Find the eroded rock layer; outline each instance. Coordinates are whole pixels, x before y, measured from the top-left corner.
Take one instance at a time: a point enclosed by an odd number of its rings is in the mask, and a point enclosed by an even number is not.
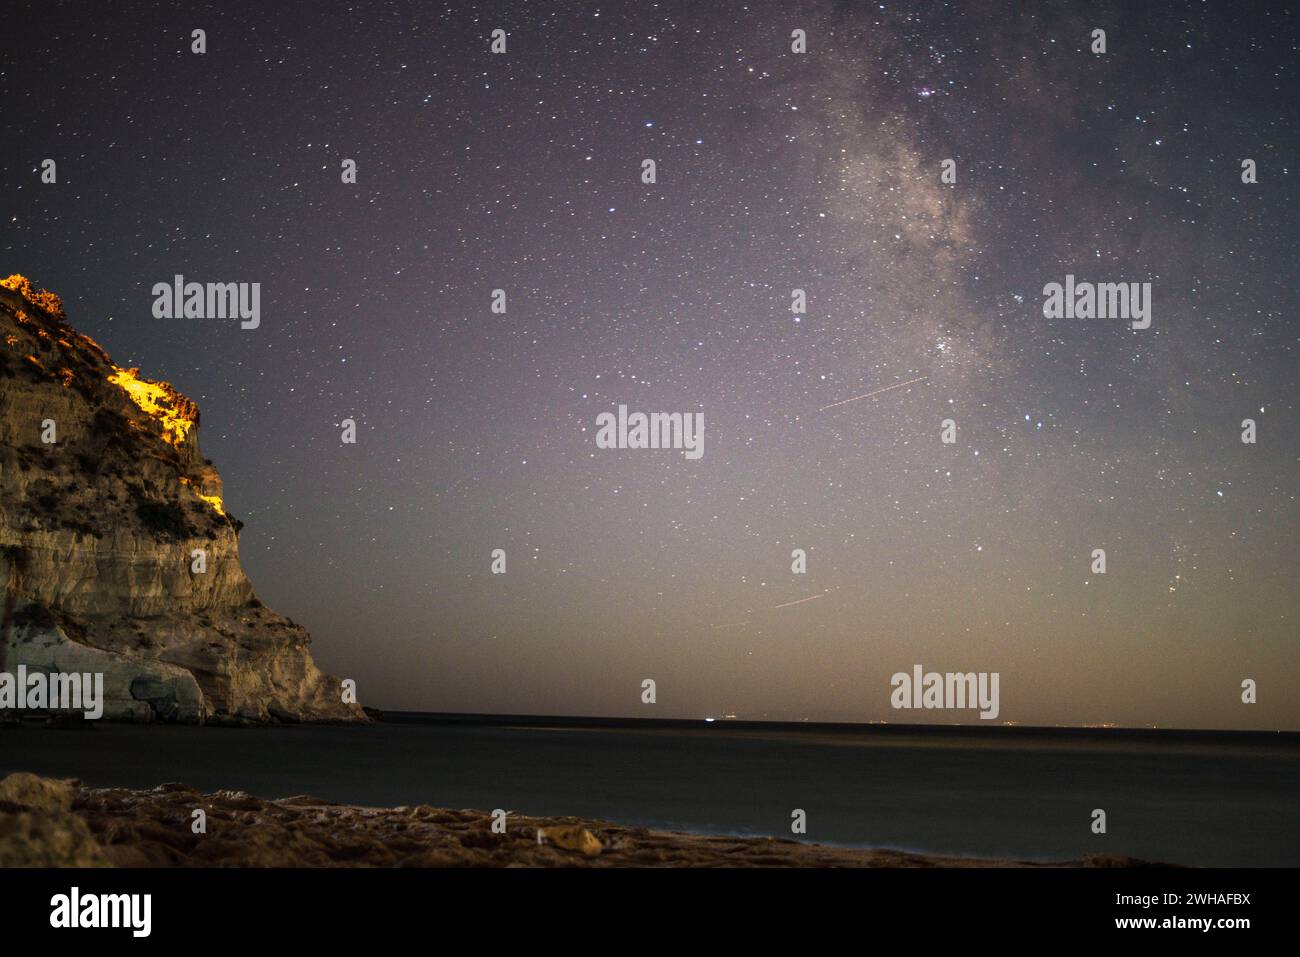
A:
[[[239,523],[226,513],[220,476],[199,451],[199,409],[171,386],[115,365],[100,346],[68,325],[57,296],[35,289],[19,275],[0,281],[0,592],[5,598],[0,630],[0,672],[103,672],[106,720],[195,722],[342,721],[366,720],[358,704],[344,703],[339,681],[324,674],[313,664],[306,630],[262,605],[238,562]],[[202,550],[204,570],[195,572],[193,555]]]

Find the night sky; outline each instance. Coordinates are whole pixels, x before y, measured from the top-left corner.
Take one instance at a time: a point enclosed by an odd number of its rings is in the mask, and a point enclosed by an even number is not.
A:
[[[913,669],[1001,673],[1001,722],[1300,729],[1297,527],[1298,30],[1295,13],[1264,3],[262,3],[20,3],[10,5],[1,82],[0,267],[62,294],[70,320],[122,364],[170,382],[201,405],[203,450],[224,476],[227,508],[244,521],[242,562],[265,602],[311,628],[320,666],[357,682],[363,703],[412,710],[851,721],[979,721],[974,712],[893,711],[889,676]],[[235,319],[155,319],[151,287],[180,273],[195,281],[261,282],[261,328],[243,331]],[[596,448],[596,416],[618,407],[704,414],[704,454]],[[1043,286],[1077,280],[1153,284],[1150,329],[1115,318],[1045,319]],[[1241,703],[1242,679],[1259,681],[1259,704]],[[807,575],[791,574],[793,548],[807,550]],[[507,53],[489,52],[492,29],[507,30]],[[506,550],[507,574],[490,574],[492,549]],[[642,679],[657,681],[657,704],[641,704]],[[1091,574],[1092,549],[1106,549],[1107,573]],[[345,417],[358,422],[357,444],[340,442]],[[807,291],[807,314],[791,312],[792,289]],[[57,160],[57,183],[40,182],[44,158]],[[1091,53],[1092,29],[1106,30],[1107,53]],[[1257,421],[1258,442],[1242,443],[1242,419]],[[1242,183],[1242,159],[1256,161],[1258,183]],[[792,30],[807,31],[807,53],[791,52]],[[641,183],[643,159],[656,160],[657,183]],[[495,288],[507,291],[506,315],[490,311]],[[189,50],[197,28],[207,30],[207,53]],[[340,182],[347,158],[357,161],[357,183]],[[956,160],[956,184],[939,179],[946,158]]]

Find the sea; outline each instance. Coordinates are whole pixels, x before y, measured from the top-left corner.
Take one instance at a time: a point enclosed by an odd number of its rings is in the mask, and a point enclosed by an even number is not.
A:
[[[1107,853],[1184,866],[1300,866],[1300,733],[833,725],[406,714],[390,714],[374,726],[286,726],[247,728],[95,724],[76,730],[32,726],[0,728],[0,775],[19,770],[80,779],[86,786],[144,788],[179,781],[206,791],[239,790],[270,799],[306,794],[341,803],[375,806],[425,805],[579,817],[693,833],[790,837],[819,843],[1004,860],[1053,861]],[[797,810],[804,812],[806,834],[791,833]],[[1104,812],[1105,832],[1097,833],[1097,811]]]

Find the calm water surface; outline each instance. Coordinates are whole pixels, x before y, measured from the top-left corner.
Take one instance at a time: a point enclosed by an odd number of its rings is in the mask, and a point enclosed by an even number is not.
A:
[[[150,787],[173,780],[206,790],[240,789],[268,799],[306,793],[334,801],[380,806],[414,804],[600,818],[617,822],[700,832],[788,836],[791,810],[807,811],[808,840],[997,858],[1062,859],[1100,851],[1193,865],[1300,866],[1300,747],[1287,737],[1171,741],[1082,739],[1068,735],[984,736],[718,728],[653,728],[483,725],[397,722],[370,727],[285,727],[247,730],[99,725],[87,731],[58,731],[35,727],[0,729],[0,775],[16,770],[79,778],[90,786]],[[1108,834],[1095,837],[1088,827],[1094,807],[1107,811]]]

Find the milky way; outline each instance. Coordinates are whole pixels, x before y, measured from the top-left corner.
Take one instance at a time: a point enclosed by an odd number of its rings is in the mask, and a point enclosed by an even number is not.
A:
[[[223,472],[227,507],[246,523],[240,553],[263,599],[311,628],[322,666],[355,680],[368,704],[417,710],[890,721],[889,675],[925,668],[1001,673],[1001,721],[1300,729],[1296,596],[1296,17],[1272,4],[700,4],[313,4],[311,17],[276,16],[270,3],[118,4],[111,20],[80,6],[19,2],[0,79],[6,134],[0,213],[5,267],[63,295],[70,318],[123,365],[169,381],[201,405],[203,450]],[[181,272],[198,280],[261,282],[262,323],[153,318],[149,289]],[[618,407],[703,414],[706,453],[696,462],[671,449],[597,449],[595,418]],[[1070,274],[1090,282],[1152,283],[1153,321],[1144,331],[1116,319],[1045,319],[1043,287]],[[1259,682],[1258,704],[1240,702],[1245,678]],[[339,442],[344,418],[357,421],[357,444]],[[641,704],[644,678],[657,681],[657,704]],[[57,183],[41,183],[43,159],[57,160]],[[494,28],[507,31],[506,53],[489,52]],[[190,52],[193,29],[206,30],[207,53]],[[1242,159],[1256,161],[1258,182],[1242,183]],[[1257,443],[1240,441],[1245,418],[1258,423]],[[807,574],[791,573],[793,550],[805,550]],[[794,29],[807,31],[807,53],[791,51]],[[1106,574],[1091,573],[1096,548],[1107,551]]]

